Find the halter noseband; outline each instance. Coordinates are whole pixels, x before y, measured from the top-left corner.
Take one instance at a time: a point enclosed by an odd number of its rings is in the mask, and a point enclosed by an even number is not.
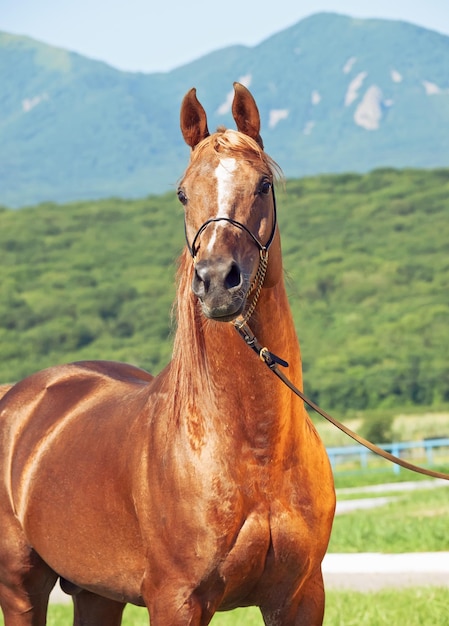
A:
[[[191,245],[188,241],[186,223],[185,224],[185,236],[188,249],[194,261],[198,250],[197,242],[199,238],[204,231],[211,223],[215,223],[225,221],[247,233],[256,245],[261,253],[268,253],[268,250],[271,245],[275,235],[277,224],[277,213],[274,187],[272,184],[273,212],[273,227],[268,240],[264,246],[258,239],[245,225],[238,221],[228,217],[221,217],[211,218],[204,222],[195,235]]]

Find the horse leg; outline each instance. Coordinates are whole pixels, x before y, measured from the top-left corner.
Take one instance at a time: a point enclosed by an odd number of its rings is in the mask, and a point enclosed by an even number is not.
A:
[[[120,626],[122,622],[122,617],[123,611],[126,605],[103,597],[85,590],[81,590],[73,596],[74,608],[74,626]]]
[[[198,593],[192,590],[190,585],[183,586],[178,579],[173,586],[167,585],[162,588],[154,589],[150,592],[146,587],[145,580],[142,590],[145,603],[148,609],[151,626],[208,626],[215,612],[218,598],[213,595]]]
[[[57,574],[28,546],[17,528],[10,525],[2,525],[3,521],[0,517],[0,526],[2,533],[0,548],[0,605],[3,612],[5,626],[45,626],[49,595],[57,579]]]
[[[296,597],[286,603],[286,607],[285,611],[281,610],[261,607],[261,610],[266,626],[322,626],[324,617],[325,596],[323,580],[321,568],[316,573],[309,578],[301,587]]]
[[[173,606],[173,602],[161,602],[153,603],[149,610],[150,622],[151,626],[207,626],[212,618],[209,612],[204,612],[200,604],[191,598],[184,602],[179,606]]]
[[[304,586],[302,592],[302,599],[299,604],[295,622],[295,626],[321,626],[324,619],[325,597],[324,584],[321,569],[320,567],[316,574],[307,581]]]

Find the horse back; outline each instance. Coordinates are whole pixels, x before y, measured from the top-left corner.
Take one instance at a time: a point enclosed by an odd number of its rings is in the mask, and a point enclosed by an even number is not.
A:
[[[114,445],[123,437],[130,423],[146,402],[148,388],[154,378],[145,371],[127,364],[103,361],[85,361],[51,368],[38,372],[10,387],[0,401],[0,448],[2,456],[7,487],[14,501],[23,488],[25,476],[44,459],[51,456],[53,448],[61,448],[61,455],[67,455],[77,446],[77,465],[83,466],[82,454],[95,456],[95,452],[104,445]],[[66,447],[70,445],[70,450],[61,447],[61,441],[66,441]]]

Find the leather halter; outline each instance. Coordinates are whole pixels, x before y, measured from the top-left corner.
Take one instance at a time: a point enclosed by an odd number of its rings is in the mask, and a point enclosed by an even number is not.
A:
[[[254,292],[251,303],[240,321],[247,323],[255,309],[264,281],[268,265],[268,251],[274,239],[277,226],[277,213],[275,192],[273,183],[271,183],[271,187],[273,203],[273,223],[270,235],[266,243],[262,244],[259,240],[245,225],[238,221],[227,217],[222,217],[212,218],[204,222],[195,235],[191,245],[188,240],[186,224],[184,221],[185,230],[185,234],[187,246],[195,264],[198,250],[197,241],[206,228],[212,223],[224,221],[248,234],[259,250],[259,263],[257,271],[248,291],[248,296]]]
[[[210,224],[224,221],[229,223],[233,226],[247,233],[256,245],[261,253],[268,253],[268,250],[271,245],[275,235],[277,224],[277,214],[275,193],[273,184],[271,184],[271,188],[273,201],[273,224],[271,233],[266,244],[262,244],[259,240],[245,225],[238,221],[228,217],[221,217],[211,218],[207,220],[201,225],[190,244],[188,239],[186,222],[184,222],[185,230],[185,236],[188,249],[194,261],[199,248],[197,245],[198,240],[201,235]]]

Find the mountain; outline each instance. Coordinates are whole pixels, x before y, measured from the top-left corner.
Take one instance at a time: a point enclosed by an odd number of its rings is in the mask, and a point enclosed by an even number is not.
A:
[[[326,172],[365,171],[381,166],[430,168],[449,165],[449,37],[407,23],[382,20],[362,20],[324,12],[306,19],[252,47],[234,46],[219,50],[168,73],[149,74],[121,72],[103,63],[23,37],[0,33],[0,204],[15,207],[47,200],[60,201],[111,196],[137,197],[173,189],[187,162],[188,152],[179,132],[179,106],[184,93],[194,85],[209,117],[209,129],[222,124],[233,126],[229,98],[235,79],[249,86],[256,98],[261,114],[265,147],[289,178]]]

